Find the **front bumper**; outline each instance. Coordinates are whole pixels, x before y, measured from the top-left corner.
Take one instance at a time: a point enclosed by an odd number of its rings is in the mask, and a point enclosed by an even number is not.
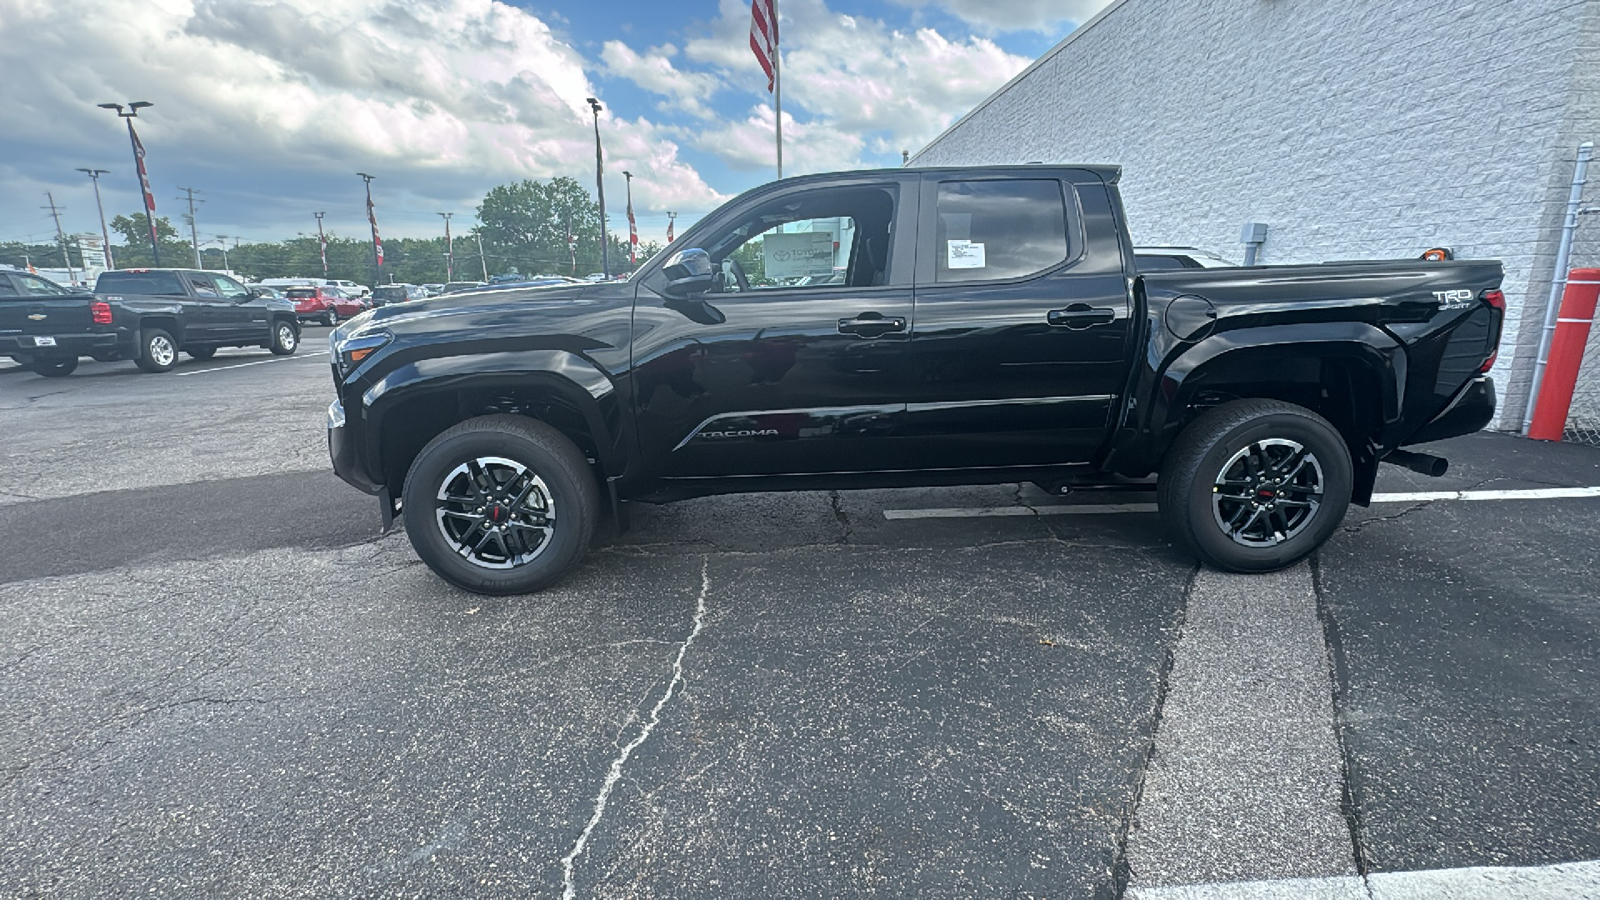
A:
[[[357,461],[354,443],[347,428],[344,410],[341,400],[335,399],[330,405],[327,412],[327,424],[329,451],[333,469],[336,475],[349,484],[364,492],[376,495],[382,491],[383,486],[372,481]]]
[[[1441,412],[1415,433],[1403,441],[1402,445],[1420,444],[1473,433],[1482,429],[1492,420],[1496,407],[1496,394],[1493,380],[1487,376],[1480,376],[1473,379],[1461,388]]]

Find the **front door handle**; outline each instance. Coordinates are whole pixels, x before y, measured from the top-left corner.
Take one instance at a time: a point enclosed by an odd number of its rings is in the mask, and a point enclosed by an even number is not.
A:
[[[845,334],[852,334],[865,337],[876,337],[887,333],[905,331],[906,321],[903,317],[887,317],[875,312],[866,312],[853,319],[839,319],[837,325],[838,332]]]
[[[1109,324],[1115,320],[1115,312],[1112,308],[1095,307],[1082,303],[1074,303],[1063,309],[1052,310],[1047,313],[1048,325],[1064,327],[1073,330],[1080,330],[1099,325]]]

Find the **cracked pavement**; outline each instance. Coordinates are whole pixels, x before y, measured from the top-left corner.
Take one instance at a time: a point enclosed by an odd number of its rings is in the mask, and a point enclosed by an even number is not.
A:
[[[486,598],[455,591],[430,576],[401,533],[380,537],[374,503],[331,477],[322,458],[321,412],[329,394],[325,357],[221,371],[263,355],[234,350],[171,379],[91,362],[61,382],[0,370],[0,457],[0,709],[0,896],[562,896],[592,897],[1033,896],[1199,896],[1186,890],[1300,875],[1383,897],[1389,875],[1443,867],[1569,863],[1600,857],[1600,697],[1595,501],[1357,508],[1310,568],[1262,580],[1195,571],[1148,514],[886,520],[885,508],[1039,507],[1062,502],[1028,485],[730,496],[632,508],[633,530],[601,542],[572,577],[537,597]],[[1380,490],[1600,484],[1600,451],[1483,435],[1442,446],[1456,470],[1438,481],[1387,469]]]

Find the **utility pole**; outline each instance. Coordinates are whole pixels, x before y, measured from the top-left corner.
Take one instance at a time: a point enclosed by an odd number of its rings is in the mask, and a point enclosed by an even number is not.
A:
[[[477,243],[482,271],[482,278],[485,283],[489,278],[481,238],[481,234],[475,230],[474,233]]]
[[[223,257],[223,270],[230,270],[228,259],[228,249],[227,244],[228,236],[218,234],[216,238],[221,250]]]
[[[160,268],[161,262],[157,226],[155,216],[155,200],[149,184],[147,171],[144,163],[145,151],[135,132],[132,121],[137,116],[140,109],[152,107],[152,103],[144,101],[136,101],[128,104],[126,113],[122,104],[102,103],[97,107],[115,111],[118,116],[126,121],[144,205],[154,266]]]
[[[187,215],[188,221],[191,227],[191,240],[195,258],[195,266],[200,269],[204,268],[200,252],[195,212],[195,194],[200,192],[194,189],[180,186],[177,188],[186,192],[189,211]],[[175,198],[180,200],[186,198]],[[198,202],[206,202],[202,200]]]
[[[447,274],[446,283],[453,281],[453,241],[450,226],[450,220],[454,213],[446,212],[436,213],[443,217],[445,226],[445,234],[447,242],[446,262],[447,268]]]
[[[369,221],[371,226],[374,268],[374,287],[382,284],[382,268],[383,254],[371,194],[370,182],[376,177],[365,173],[356,173],[364,180],[366,188],[367,210]]]
[[[603,181],[603,159],[598,122],[598,114],[603,108],[598,99],[590,96],[587,100],[593,112],[596,147],[597,175],[597,186],[601,232],[602,256],[602,270],[605,280],[610,281],[609,264],[609,253]]]
[[[49,206],[44,208],[49,209],[54,217],[59,244],[69,275],[69,280],[76,285],[77,279],[68,254],[66,239],[60,221],[59,214],[61,210],[56,207],[51,193],[47,191],[47,197],[49,201]]]
[[[98,188],[98,177],[102,174],[107,174],[108,170],[80,168],[76,170],[88,174],[94,182],[94,189],[102,230],[104,261],[106,269],[114,268],[113,257],[109,235],[103,210],[103,206]]]
[[[317,220],[320,252],[323,271],[325,280],[328,276],[328,264],[326,252],[326,240],[323,228],[323,219],[326,212],[315,212],[314,215]]]

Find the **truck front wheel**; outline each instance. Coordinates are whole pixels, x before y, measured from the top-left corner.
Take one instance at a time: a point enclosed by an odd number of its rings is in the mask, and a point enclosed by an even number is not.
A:
[[[1168,453],[1161,472],[1157,495],[1161,512],[1176,542],[1194,555],[1222,569],[1237,572],[1263,572],[1284,568],[1307,556],[1332,535],[1344,517],[1352,490],[1353,469],[1348,447],[1339,432],[1323,417],[1304,407],[1278,400],[1250,399],[1228,403],[1204,413],[1184,429]]]
[[[433,439],[414,460],[404,485],[402,514],[408,535],[419,557],[443,579],[470,592],[495,595],[532,593],[550,585],[582,557],[590,544],[599,512],[599,491],[582,452],[567,438],[547,424],[515,415],[480,417],[459,423]]]
[[[177,363],[178,344],[167,331],[157,328],[145,328],[141,334],[140,354],[136,360],[136,365],[143,371],[149,373],[160,373],[168,371]]]

